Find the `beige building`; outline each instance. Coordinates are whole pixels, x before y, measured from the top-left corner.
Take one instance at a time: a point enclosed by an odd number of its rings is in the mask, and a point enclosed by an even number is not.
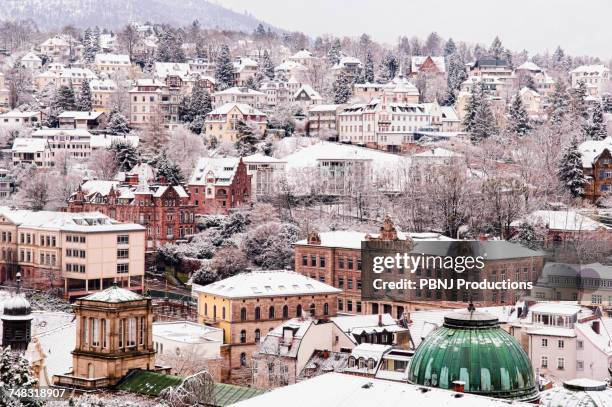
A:
[[[178,92],[171,92],[167,85],[159,80],[149,79],[141,79],[137,81],[136,86],[129,91],[130,107],[130,112],[129,119],[132,126],[140,128],[145,128],[157,123],[167,128],[172,128],[177,126],[179,121],[178,116],[178,107],[180,102],[181,96]]]
[[[65,297],[77,297],[108,287],[115,282],[131,290],[142,291],[144,286],[145,228],[139,225],[127,223],[121,224],[99,213],[73,213],[46,211],[12,210],[6,207],[0,207],[0,277],[2,281],[13,280],[17,272],[21,272],[25,284],[41,289],[56,287],[63,288]]]
[[[586,85],[589,95],[596,97],[601,97],[602,93],[609,89],[610,79],[610,70],[604,65],[584,65],[576,68],[570,72],[572,88],[578,87],[579,83],[582,82]]]
[[[131,69],[131,63],[128,55],[118,54],[95,54],[94,64],[96,71],[100,74],[104,74],[109,77],[113,76],[116,74],[121,74],[125,76],[129,76]]]
[[[225,104],[232,103],[245,104],[258,109],[263,109],[266,105],[267,97],[265,93],[244,87],[232,87],[212,94],[213,108],[219,108]]]
[[[337,121],[337,115],[342,109],[343,105],[335,104],[321,104],[310,108],[307,113],[307,133],[311,135],[326,139],[334,139],[338,136]]]
[[[236,59],[233,63],[234,69],[234,83],[238,86],[246,86],[247,82],[249,78],[253,78],[256,74],[258,70],[258,63],[254,60],[250,58],[246,57],[241,57]]]
[[[92,106],[95,111],[105,112],[107,113],[111,111],[113,97],[117,92],[117,86],[116,82],[110,79],[95,79],[90,82],[90,86],[92,99]]]
[[[541,95],[537,92],[529,88],[525,87],[519,91],[519,95],[526,110],[530,118],[537,119],[544,118],[545,114],[542,103],[542,99]]]
[[[213,136],[219,141],[234,143],[237,139],[238,135],[237,123],[242,122],[253,125],[261,136],[265,132],[267,125],[267,115],[264,113],[246,104],[240,103],[227,103],[215,109],[206,115],[205,122],[206,132],[207,136]]]

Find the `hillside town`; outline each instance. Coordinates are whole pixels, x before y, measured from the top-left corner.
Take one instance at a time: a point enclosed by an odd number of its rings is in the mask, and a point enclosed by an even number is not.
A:
[[[432,32],[424,37],[403,35],[391,44],[377,41],[375,33],[312,36],[260,23],[252,30],[211,28],[195,19],[188,25],[134,20],[117,26],[39,26],[36,20],[0,21],[0,374],[0,406],[224,406],[251,407],[284,405],[346,407],[372,404],[442,406],[612,405],[612,59],[566,53],[563,47],[537,53],[507,48],[501,35],[474,43]],[[483,255],[477,280],[535,284],[531,291],[496,288],[479,292],[421,287],[399,298],[372,287],[371,247],[400,247],[419,256]],[[413,276],[442,279],[442,267],[419,266]],[[402,268],[388,271],[389,276],[405,276]]]

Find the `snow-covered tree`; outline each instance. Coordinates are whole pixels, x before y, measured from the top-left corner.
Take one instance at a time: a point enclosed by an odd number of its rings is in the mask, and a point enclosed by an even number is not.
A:
[[[159,62],[175,62],[180,63],[185,62],[186,58],[182,46],[181,38],[175,30],[171,28],[167,28],[162,34],[158,44],[157,53],[156,57]]]
[[[262,74],[266,77],[270,79],[274,79],[274,65],[267,50],[265,50],[259,64],[259,68]]]
[[[300,230],[296,225],[289,223],[269,222],[260,225],[249,231],[244,242],[244,246],[247,257],[254,265],[267,269],[282,269],[293,265],[293,255],[292,244],[299,239]]]
[[[589,116],[587,104],[585,99],[587,95],[586,85],[584,81],[579,81],[578,86],[570,90],[570,113],[572,114],[572,118],[577,125],[584,126],[585,123]]]
[[[193,283],[201,285],[207,285],[219,280],[219,276],[216,273],[212,271],[208,264],[202,266],[197,270],[193,273],[192,278]]]
[[[221,247],[216,253],[211,262],[211,269],[222,279],[230,277],[244,271],[248,265],[246,257],[243,251],[235,247],[229,246]]]
[[[444,56],[447,57],[456,53],[457,49],[456,45],[453,39],[449,38],[445,44],[444,49]]]
[[[45,209],[49,205],[52,200],[52,188],[54,184],[54,179],[51,173],[47,170],[39,169],[33,164],[25,173],[19,181],[19,189],[18,196],[20,201],[29,209],[37,211]]]
[[[184,181],[184,177],[182,173],[181,169],[177,163],[171,161],[167,156],[165,151],[162,151],[162,153],[153,159],[150,164],[154,166],[157,170],[157,175],[158,179],[162,179],[170,185],[180,185]]]
[[[437,56],[441,54],[442,50],[442,39],[437,32],[431,32],[426,39],[424,44],[423,49],[424,54],[428,55]]]
[[[462,84],[468,77],[466,67],[460,56],[456,54],[451,54],[447,59],[447,93],[444,104],[447,105],[454,105],[456,100],[456,96]]]
[[[84,79],[82,83],[78,98],[76,102],[76,107],[78,111],[92,111],[92,97],[90,85],[88,79]]]
[[[217,83],[217,87],[219,90],[223,90],[233,86],[234,82],[234,69],[229,48],[225,43],[221,47],[216,60],[215,73],[215,79]]]
[[[183,128],[177,128],[171,132],[171,136],[166,143],[164,150],[167,156],[170,161],[178,164],[182,173],[186,176],[190,175],[198,160],[203,154],[205,150],[203,137],[196,134]]]
[[[395,77],[399,70],[399,62],[396,56],[391,53],[387,53],[383,58],[380,64],[380,69],[379,74],[382,82],[387,82],[391,80]]]
[[[118,171],[130,171],[133,167],[137,165],[139,161],[139,157],[138,150],[130,143],[126,141],[114,141],[111,145],[110,149],[114,152],[116,160]]]
[[[604,113],[612,113],[612,93],[604,93],[602,96],[602,108]]]
[[[463,123],[466,131],[470,133],[470,137],[473,142],[478,142],[487,138],[496,133],[495,119],[493,115],[487,95],[485,94],[484,83],[481,81],[473,85],[471,94],[466,111]]]
[[[570,98],[564,81],[560,80],[555,83],[554,90],[550,97],[549,104],[549,114],[550,122],[555,125],[561,125],[564,121],[569,112],[569,100]]]
[[[374,83],[375,79],[374,62],[373,57],[370,51],[368,50],[366,54],[364,66],[363,77],[364,75],[364,82],[370,83]]]
[[[568,72],[571,67],[571,62],[565,54],[564,50],[559,46],[555,50],[552,56],[552,67],[557,70],[561,72]]]
[[[253,154],[257,151],[257,144],[259,140],[256,133],[250,124],[241,120],[236,124],[236,128],[238,132],[237,139],[234,145],[237,151],[239,156],[244,157]]]
[[[522,221],[516,229],[516,233],[510,240],[518,243],[533,250],[538,250],[542,248],[545,237],[544,231],[525,221]]]
[[[339,63],[341,56],[341,44],[339,39],[335,38],[327,54],[328,62],[328,63],[332,66]]]
[[[124,135],[129,134],[131,130],[127,119],[117,108],[113,108],[109,114],[108,123],[106,129],[111,133],[115,135]]]
[[[347,103],[352,95],[352,81],[349,75],[345,72],[341,71],[334,82],[332,88],[333,93],[334,103],[339,104]]]
[[[508,115],[508,130],[512,133],[522,136],[526,135],[532,128],[528,114],[519,93],[517,93],[513,99],[509,108]]]
[[[54,105],[62,111],[72,111],[76,110],[76,102],[75,93],[72,87],[65,86],[61,86],[57,91],[56,96],[54,101]]]
[[[112,180],[118,171],[116,154],[114,150],[110,149],[99,149],[92,152],[89,160],[87,166],[88,169],[94,172],[97,178],[103,180]]]
[[[499,59],[501,59],[503,55],[504,49],[503,45],[499,37],[497,35],[492,42],[490,47],[489,50],[489,54],[493,57]]]
[[[201,134],[204,129],[204,118],[212,109],[212,101],[209,92],[202,86],[200,84],[196,83],[193,88],[190,97],[184,97],[180,106],[179,107],[179,116],[182,121],[190,124],[189,128],[196,134]]]
[[[603,114],[602,107],[600,103],[596,103],[592,110],[591,119],[590,123],[586,126],[586,135],[594,140],[601,140],[606,138],[608,133],[607,132],[606,122]]]
[[[583,171],[581,154],[578,148],[578,141],[575,137],[564,151],[559,164],[557,174],[564,188],[574,197],[581,197],[584,193],[584,189],[587,184],[587,181]]]
[[[30,371],[28,361],[21,353],[12,351],[10,347],[0,348],[0,405],[15,407],[29,407],[42,406],[42,402],[29,396],[21,399],[11,395],[11,390],[26,390],[24,391],[33,390],[37,384],[37,380]]]

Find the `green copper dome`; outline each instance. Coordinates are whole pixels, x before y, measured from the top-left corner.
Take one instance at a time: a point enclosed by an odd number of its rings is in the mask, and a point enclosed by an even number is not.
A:
[[[538,400],[538,392],[532,366],[527,355],[516,339],[499,327],[499,319],[469,307],[467,311],[454,312],[445,318],[444,325],[427,336],[417,349],[410,364],[408,378],[410,383],[452,390],[454,381],[463,381],[465,392],[499,398],[526,401]]]

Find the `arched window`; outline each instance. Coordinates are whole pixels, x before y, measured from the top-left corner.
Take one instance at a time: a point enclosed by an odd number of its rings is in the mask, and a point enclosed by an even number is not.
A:
[[[354,368],[355,366],[355,361],[356,363],[355,357],[351,356],[350,356],[348,360],[348,367],[350,368]]]
[[[206,302],[204,305],[204,315],[207,316],[208,316],[208,306]]]
[[[217,315],[217,308],[215,304],[213,307],[213,318],[216,319]]]
[[[329,307],[328,303],[324,303],[323,310],[323,314],[325,315],[329,315]]]
[[[224,307],[222,307],[222,319],[226,319],[226,308]]]
[[[311,303],[309,309],[310,315],[314,317],[316,313],[316,308],[314,303]]]
[[[359,369],[364,369],[366,365],[365,360],[363,357],[360,357],[358,360],[358,365]]]
[[[246,308],[241,308],[240,315],[240,320],[242,321],[246,321],[247,317],[247,312]]]
[[[240,365],[243,367],[247,366],[246,353],[244,353],[244,352],[240,354]]]
[[[301,305],[297,305],[296,310],[296,317],[298,317],[298,318],[302,316],[302,307]]]
[[[255,310],[255,320],[260,320],[261,318],[261,311],[260,307],[256,307]]]
[[[283,308],[282,312],[283,316],[283,319],[288,319],[289,317],[289,310],[287,305],[284,305]]]
[[[259,329],[256,329],[255,332],[255,342],[258,343],[260,342],[261,337],[261,333]]]
[[[240,333],[240,343],[246,343],[246,330],[241,330]]]
[[[368,367],[369,370],[373,370],[375,366],[375,360],[373,358],[369,358],[367,363]]]
[[[269,319],[274,319],[275,317],[275,310],[274,306],[270,306],[269,309],[269,316],[268,314]]]

